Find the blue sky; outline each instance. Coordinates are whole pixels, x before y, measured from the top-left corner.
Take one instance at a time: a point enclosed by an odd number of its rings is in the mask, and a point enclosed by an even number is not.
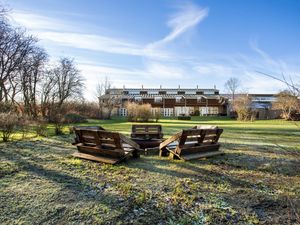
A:
[[[276,0],[272,1],[268,0],[264,1],[257,0],[245,1],[230,0],[226,1],[139,0],[107,0],[103,1],[65,0],[8,0],[2,1],[12,9],[10,17],[13,22],[24,26],[41,40],[40,44],[48,51],[52,62],[62,56],[73,57],[86,80],[87,91],[85,95],[89,100],[94,97],[96,83],[101,81],[106,76],[112,81],[115,87],[141,87],[142,83],[146,87],[175,87],[179,86],[189,88],[195,87],[212,88],[215,84],[219,90],[224,91],[224,84],[229,77],[238,77],[241,81],[242,85],[240,89],[252,93],[273,93],[285,88],[281,83],[261,75],[255,71],[269,73],[279,76],[283,73],[297,81],[300,73],[300,31],[299,27],[300,15],[300,1]]]

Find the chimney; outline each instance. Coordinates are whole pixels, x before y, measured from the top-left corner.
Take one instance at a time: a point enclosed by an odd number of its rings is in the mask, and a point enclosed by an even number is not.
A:
[[[179,84],[178,89],[180,89],[180,85]]]
[[[197,91],[198,89],[198,84],[197,86]]]
[[[160,89],[162,89],[162,85],[160,85]]]
[[[142,90],[144,88],[142,83]]]
[[[216,89],[216,85],[214,85],[214,89]]]
[[[125,85],[123,85],[123,91],[125,89]]]

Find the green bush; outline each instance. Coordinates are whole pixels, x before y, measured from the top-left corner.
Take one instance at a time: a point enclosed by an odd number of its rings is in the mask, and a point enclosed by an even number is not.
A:
[[[178,120],[191,120],[191,116],[178,116]]]
[[[194,115],[195,116],[200,116],[200,114],[199,110],[195,110]]]

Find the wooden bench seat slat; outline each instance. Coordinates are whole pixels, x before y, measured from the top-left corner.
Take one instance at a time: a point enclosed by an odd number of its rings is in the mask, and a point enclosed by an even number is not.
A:
[[[186,155],[181,156],[182,159],[187,161],[190,160],[202,158],[205,158],[219,155],[223,155],[225,153],[222,151],[215,151],[211,152],[208,152],[198,153]]]
[[[98,162],[102,162],[110,164],[115,164],[121,161],[124,158],[114,158],[97,155],[83,153],[77,152],[72,155],[75,157],[76,157],[89,160]]]

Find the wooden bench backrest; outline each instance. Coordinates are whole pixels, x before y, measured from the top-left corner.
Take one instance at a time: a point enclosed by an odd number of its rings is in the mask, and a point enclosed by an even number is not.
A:
[[[138,137],[139,138],[158,138],[158,139],[163,137],[162,129],[161,125],[132,125],[132,130],[131,137],[134,138]]]
[[[121,139],[119,133],[106,131],[100,130],[79,129],[76,129],[75,131],[77,138],[78,136],[78,141],[84,145],[91,146],[95,146],[104,150],[122,149],[122,144]]]
[[[216,144],[218,141],[220,136],[223,131],[223,129],[222,129],[216,128],[218,129],[191,129],[183,130],[180,137],[178,141],[179,142],[176,148],[176,153],[180,154],[183,151],[199,146],[199,148],[204,145],[209,145]]]
[[[79,134],[81,133],[76,131],[81,130],[106,130],[100,126],[75,126],[74,125],[73,130],[75,134],[75,144],[78,143],[80,143],[80,139]]]

